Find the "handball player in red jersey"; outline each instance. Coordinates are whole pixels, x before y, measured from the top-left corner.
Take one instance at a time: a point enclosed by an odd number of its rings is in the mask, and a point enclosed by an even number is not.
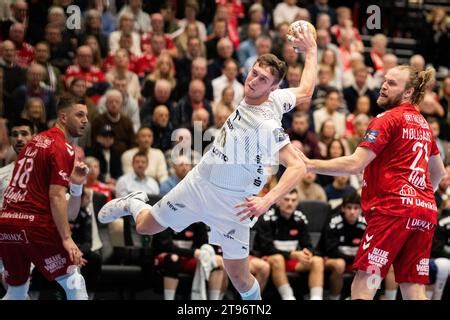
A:
[[[54,127],[35,136],[19,153],[10,183],[4,193],[3,207],[0,213],[0,248],[5,269],[4,274],[9,289],[3,299],[8,300],[22,300],[27,298],[30,265],[32,262],[48,280],[56,280],[64,289],[69,300],[80,300],[87,299],[87,295],[84,280],[79,271],[79,267],[85,263],[81,252],[72,239],[68,221],[79,213],[82,187],[87,175],[87,166],[83,163],[75,163],[75,149],[72,144],[74,139],[82,135],[88,123],[86,106],[70,98],[62,98],[57,107],[58,118]],[[66,198],[66,190],[70,186],[70,198]]]
[[[361,143],[352,155],[329,160],[311,160],[302,155],[310,171],[322,174],[335,175],[358,174],[364,170],[361,205],[368,225],[358,251],[353,267],[357,272],[352,285],[352,299],[373,299],[381,279],[385,277],[389,267],[393,264],[396,280],[400,285],[403,299],[426,299],[425,286],[429,281],[428,265],[433,235],[437,218],[437,210],[433,194],[445,172],[444,166],[429,126],[425,118],[420,114],[418,105],[423,99],[427,84],[433,76],[433,71],[429,69],[419,72],[408,66],[399,66],[392,69],[386,74],[377,103],[386,110],[372,120]]]

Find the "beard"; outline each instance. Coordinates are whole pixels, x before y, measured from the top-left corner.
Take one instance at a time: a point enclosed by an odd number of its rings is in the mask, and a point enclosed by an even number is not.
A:
[[[380,96],[377,100],[377,105],[386,110],[388,110],[400,105],[400,104],[402,100],[402,93],[399,93],[397,96],[389,98],[387,97],[382,97]]]

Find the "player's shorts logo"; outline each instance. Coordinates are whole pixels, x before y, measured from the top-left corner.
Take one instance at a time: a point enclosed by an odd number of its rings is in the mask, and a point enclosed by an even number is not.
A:
[[[404,184],[400,191],[400,195],[403,196],[409,196],[414,197],[416,196],[416,192],[414,188],[411,186],[407,184]]]
[[[174,211],[177,211],[178,209],[182,209],[186,207],[184,204],[178,203],[173,204],[172,202],[168,201],[167,202],[167,206]]]

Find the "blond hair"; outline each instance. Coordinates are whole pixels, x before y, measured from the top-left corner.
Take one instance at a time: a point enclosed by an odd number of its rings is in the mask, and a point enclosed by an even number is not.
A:
[[[425,95],[427,84],[434,78],[435,74],[435,70],[430,67],[423,71],[419,71],[408,65],[402,65],[397,67],[400,70],[407,70],[409,73],[409,77],[407,82],[405,86],[405,89],[413,88],[414,89],[413,93],[411,97],[411,104],[418,104],[423,101]]]

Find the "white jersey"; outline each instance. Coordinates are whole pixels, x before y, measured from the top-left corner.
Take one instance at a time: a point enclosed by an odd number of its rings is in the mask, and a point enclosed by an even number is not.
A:
[[[217,187],[234,192],[241,192],[249,195],[258,193],[266,183],[267,179],[265,167],[278,164],[277,157],[279,150],[290,142],[289,138],[282,127],[281,122],[282,115],[290,110],[295,106],[296,98],[290,89],[278,89],[271,93],[268,100],[257,106],[248,105],[243,99],[227,120],[221,129],[211,148],[203,157],[201,161],[196,167],[202,178],[207,180]]]
[[[13,169],[14,171],[15,162],[13,162],[1,168],[0,169],[0,208],[4,207],[3,206],[3,200],[4,196],[3,195],[6,188],[7,188],[12,177]]]

